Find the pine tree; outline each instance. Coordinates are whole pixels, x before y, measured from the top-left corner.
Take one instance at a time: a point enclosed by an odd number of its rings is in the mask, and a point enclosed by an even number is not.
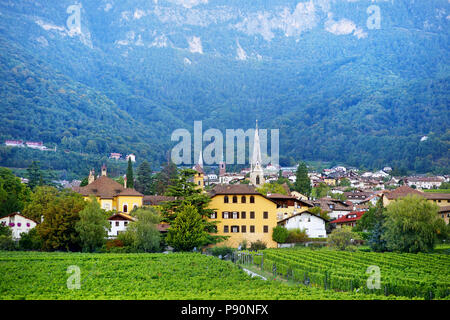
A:
[[[130,157],[128,160],[128,166],[126,176],[127,180],[126,185],[127,188],[134,188],[134,182],[133,171],[131,159]]]
[[[208,235],[204,228],[204,224],[200,215],[197,210],[193,205],[187,204],[183,208],[178,214],[170,228],[167,235],[166,242],[176,250],[179,251],[191,251],[194,247],[198,247],[205,244],[207,236]]]
[[[154,193],[154,186],[152,174],[151,170],[150,165],[147,161],[143,161],[139,166],[137,170],[137,177],[136,182],[135,189],[145,195],[149,195]]]
[[[298,165],[298,167],[296,173],[296,181],[294,185],[294,189],[299,192],[307,196],[309,196],[311,192],[311,182],[308,176],[308,172],[306,164],[303,162]]]
[[[31,190],[33,190],[37,186],[43,185],[43,174],[41,170],[40,169],[39,162],[35,161],[32,161],[31,165],[27,168],[28,181],[28,185]]]

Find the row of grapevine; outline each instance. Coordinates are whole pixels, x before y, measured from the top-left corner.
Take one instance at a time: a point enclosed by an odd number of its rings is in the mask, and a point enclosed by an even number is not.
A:
[[[254,258],[254,263],[260,266],[266,271],[272,272],[305,284],[313,285],[328,289],[343,291],[354,291],[383,295],[393,295],[411,297],[421,297],[427,299],[435,299],[450,298],[450,259],[449,255],[425,254],[403,254],[389,253],[345,252],[326,249],[315,250],[303,249],[268,249],[263,252],[263,257]],[[380,278],[379,285],[371,286],[367,285],[373,283],[373,278],[369,279],[370,274],[366,273],[369,266],[377,266],[380,271]]]

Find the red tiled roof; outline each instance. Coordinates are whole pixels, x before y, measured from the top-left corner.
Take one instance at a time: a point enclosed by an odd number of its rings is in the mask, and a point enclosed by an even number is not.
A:
[[[202,167],[198,164],[197,164],[192,168],[195,170],[199,173],[204,174],[204,171]]]
[[[124,188],[124,186],[117,182],[111,179],[106,176],[101,176],[93,182],[83,187],[77,187],[72,189],[84,196],[94,195],[104,199],[111,199],[118,195],[127,196],[143,196],[142,194],[131,188]]]
[[[18,215],[23,217],[36,223],[37,224],[39,224],[39,222],[33,219],[27,217],[23,215],[18,212],[14,212],[12,213],[2,217],[0,217],[0,219],[13,216]]]
[[[121,213],[117,213],[108,218],[108,220],[120,220],[135,221],[135,218],[127,214]]]
[[[267,195],[268,198],[281,199],[289,199],[296,200],[298,199],[292,196],[280,194],[274,193],[272,193]]]
[[[362,216],[366,211],[353,211],[355,212],[350,212],[350,213],[343,216],[342,217],[335,220],[331,221],[331,223],[339,223],[354,222],[360,219]],[[349,218],[349,216],[354,216],[352,215],[356,215],[356,217]]]
[[[424,193],[425,198],[429,200],[450,200],[450,193]]]
[[[404,197],[410,194],[414,194],[422,196],[424,196],[424,193],[421,192],[410,187],[405,185],[406,186],[402,186],[391,191],[385,192],[385,196],[390,200],[399,198]]]
[[[146,205],[159,205],[163,202],[168,201],[172,201],[176,199],[176,198],[171,196],[153,195],[145,195],[143,198],[143,204]]]

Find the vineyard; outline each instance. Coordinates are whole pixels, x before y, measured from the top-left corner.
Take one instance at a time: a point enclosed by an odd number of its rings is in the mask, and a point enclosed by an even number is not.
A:
[[[193,253],[155,254],[92,254],[70,253],[8,252],[0,252],[0,299],[7,299],[121,299],[212,299],[230,300],[251,299],[259,300],[278,299],[287,300],[344,299],[348,300],[373,299],[397,299],[402,298],[393,296],[388,297],[354,292],[338,292],[303,285],[271,280],[266,281],[256,278],[252,278],[232,262],[224,261],[214,257]],[[73,280],[76,273],[71,272],[79,267],[79,289],[69,286],[74,284]],[[267,251],[273,262],[284,261],[282,255],[275,255],[276,251]]]
[[[395,295],[409,297],[420,297],[426,299],[450,299],[450,255],[444,254],[409,254],[335,251],[327,249],[312,250],[311,249],[270,249],[264,250],[263,255],[257,255],[253,256],[252,262],[266,271],[306,284],[327,289],[342,291],[355,291],[383,295]],[[367,269],[371,266],[376,266],[380,272],[380,280],[378,288],[369,288],[367,284],[370,274]]]

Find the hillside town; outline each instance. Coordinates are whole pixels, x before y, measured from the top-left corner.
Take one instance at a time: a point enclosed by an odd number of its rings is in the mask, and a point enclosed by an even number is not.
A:
[[[217,235],[227,237],[221,244],[235,248],[241,247],[245,243],[261,242],[270,248],[281,246],[273,238],[272,232],[277,226],[292,230],[302,230],[308,239],[325,239],[335,228],[354,227],[369,209],[374,207],[380,202],[385,206],[397,199],[412,195],[417,195],[439,206],[438,215],[448,225],[450,216],[450,193],[439,192],[439,187],[450,180],[450,176],[395,176],[389,166],[375,172],[361,172],[357,169],[337,166],[318,172],[307,172],[307,179],[311,192],[304,194],[295,189],[299,170],[298,166],[286,168],[271,164],[262,166],[258,130],[255,130],[255,142],[250,167],[237,172],[229,172],[224,161],[220,162],[218,168],[204,166],[201,153],[197,162],[192,168],[194,175],[188,179],[202,194],[206,194],[210,200],[208,208],[215,211],[207,219],[216,224]],[[95,197],[102,209],[109,214],[108,239],[114,239],[127,230],[128,225],[137,218],[131,213],[141,207],[152,207],[159,210],[164,203],[176,201],[178,197],[161,194],[144,194],[134,189],[134,177],[131,185],[127,182],[128,174],[121,177],[123,182],[108,176],[107,166],[103,165],[98,176],[92,168],[85,184],[81,187],[81,181],[63,182],[65,188],[82,195],[85,200]],[[19,240],[22,232],[26,233],[45,219],[31,219],[18,212],[11,212],[0,219],[2,225],[11,227],[14,240]],[[162,234],[171,229],[169,221],[163,221],[156,226]],[[130,165],[136,161],[134,154],[125,156]],[[122,155],[114,153],[109,156],[115,159],[121,159]]]

